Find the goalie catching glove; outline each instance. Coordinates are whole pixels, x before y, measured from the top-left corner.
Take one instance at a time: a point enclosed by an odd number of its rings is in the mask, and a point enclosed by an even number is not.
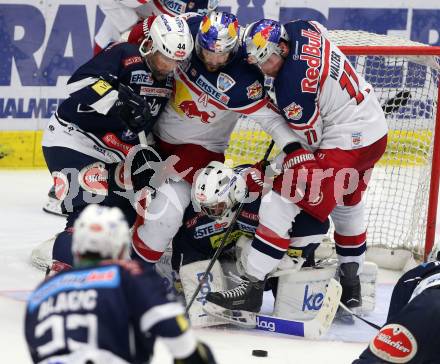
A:
[[[137,134],[142,131],[145,131],[147,135],[152,128],[154,123],[154,121],[147,100],[143,97],[135,93],[131,87],[121,83],[119,86],[118,99],[110,112],[114,112],[125,125],[133,132]]]

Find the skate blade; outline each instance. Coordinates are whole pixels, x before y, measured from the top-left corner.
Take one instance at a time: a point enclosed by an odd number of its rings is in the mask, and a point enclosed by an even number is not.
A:
[[[211,302],[207,301],[202,308],[205,313],[212,316],[231,324],[245,328],[256,328],[256,313],[252,312],[245,311],[239,310],[233,310],[227,309]]]

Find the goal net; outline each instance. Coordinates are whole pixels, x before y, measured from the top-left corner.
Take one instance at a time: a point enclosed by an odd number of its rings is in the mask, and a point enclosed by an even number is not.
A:
[[[389,128],[387,151],[375,168],[365,197],[367,218],[369,251],[375,251],[370,248],[384,248],[392,253],[403,250],[410,252],[419,257],[423,257],[425,250],[429,251],[434,241],[436,211],[438,196],[439,160],[440,146],[436,139],[440,138],[440,116],[438,112],[439,66],[440,47],[433,47],[392,36],[379,35],[360,31],[344,31],[329,31],[329,38],[336,43],[349,58],[352,64],[374,88],[380,102],[383,106]],[[262,158],[270,142],[270,137],[266,134],[251,120],[242,118],[234,130],[227,155],[235,164],[256,162]]]

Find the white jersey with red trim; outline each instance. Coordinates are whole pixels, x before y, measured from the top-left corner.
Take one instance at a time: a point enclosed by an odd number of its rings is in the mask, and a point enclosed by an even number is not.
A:
[[[198,144],[211,151],[218,152],[223,152],[227,147],[230,135],[240,115],[251,115],[254,120],[262,122],[278,116],[282,123],[286,124],[284,120],[272,109],[268,105],[268,100],[265,96],[264,86],[264,77],[258,69],[246,63],[243,56],[241,47],[238,52],[228,64],[217,72],[208,72],[194,50],[192,57],[186,64],[179,67],[175,74],[175,85],[174,92],[169,102],[154,128],[154,133],[163,141],[173,144]],[[202,16],[197,16],[187,20],[195,38]]]
[[[353,67],[343,53],[325,37],[325,28],[318,23],[299,20],[284,24],[290,40],[290,50],[284,64],[274,82],[274,87],[277,105],[282,114],[302,143],[313,150],[339,148],[345,150],[352,150],[370,145],[387,134],[387,125],[384,114],[372,87],[361,75],[357,74]]]

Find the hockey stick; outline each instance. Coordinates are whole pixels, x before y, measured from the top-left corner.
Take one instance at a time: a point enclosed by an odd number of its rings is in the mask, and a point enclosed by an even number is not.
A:
[[[322,305],[317,314],[312,320],[293,320],[243,311],[233,311],[225,309],[209,302],[203,307],[204,312],[215,317],[222,319],[230,323],[246,328],[255,328],[259,330],[267,331],[296,336],[312,339],[317,339],[326,333],[330,327],[332,323],[336,313],[342,292],[342,288],[339,282],[332,278],[329,282],[323,301]]]
[[[382,327],[369,321],[363,318],[359,315],[355,313],[345,305],[341,302],[339,302],[339,306],[353,316],[357,318],[373,328],[378,330],[382,329],[380,328]]]
[[[242,209],[244,205],[244,202],[241,202],[238,207],[230,224],[222,239],[222,240],[214,255],[211,259],[208,266],[205,271],[202,277],[199,281],[199,283],[186,307],[186,314],[189,310],[200,291],[213,266],[221,253],[222,253],[227,242],[229,236],[232,232],[236,221],[239,216]],[[270,144],[263,157],[263,161],[266,161],[274,145],[273,139]]]

